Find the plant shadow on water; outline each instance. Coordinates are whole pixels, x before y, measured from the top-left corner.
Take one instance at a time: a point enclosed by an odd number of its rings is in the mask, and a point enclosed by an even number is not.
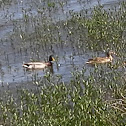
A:
[[[72,126],[91,125],[104,126],[122,125],[126,125],[126,93],[125,91],[126,77],[125,73],[126,69],[123,62],[125,62],[126,58],[125,52],[126,44],[125,32],[126,26],[125,20],[126,18],[126,2],[111,1],[107,2],[101,0],[101,2],[84,1],[80,0],[76,1],[70,0],[52,0],[54,1],[38,0],[34,1],[30,0],[23,0],[19,2],[13,2],[8,0],[7,2],[0,3],[1,7],[1,14],[6,23],[2,21],[0,29],[1,33],[0,46],[1,47],[0,54],[0,78],[1,82],[0,95],[0,125],[13,125],[17,126],[30,125],[41,125],[45,126],[58,125],[68,125]],[[37,70],[27,70],[22,67],[23,62],[36,61],[48,61],[48,56],[53,54],[56,60],[53,64],[53,66],[45,69]],[[105,51],[114,50],[118,55],[114,56],[114,60],[110,63],[90,65],[85,63],[89,58],[105,56]],[[110,2],[112,7],[109,8],[108,3]],[[93,4],[92,8],[89,7]]]

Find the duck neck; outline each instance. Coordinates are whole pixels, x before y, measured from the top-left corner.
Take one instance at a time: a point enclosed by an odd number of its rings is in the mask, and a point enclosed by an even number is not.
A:
[[[111,54],[111,52],[108,57],[112,62],[113,58]]]
[[[52,64],[51,60],[50,62],[49,60],[46,64],[47,66],[51,66]]]

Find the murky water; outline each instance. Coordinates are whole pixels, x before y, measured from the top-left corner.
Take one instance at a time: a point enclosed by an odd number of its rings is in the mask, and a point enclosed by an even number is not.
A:
[[[8,84],[18,83],[22,83],[29,82],[33,80],[37,77],[42,77],[49,72],[55,76],[61,75],[63,81],[68,81],[71,77],[71,72],[77,69],[81,70],[83,68],[91,69],[85,63],[89,57],[91,57],[94,55],[93,52],[89,52],[84,49],[79,49],[73,41],[77,41],[76,36],[73,40],[68,38],[63,29],[61,29],[64,36],[62,36],[63,40],[70,43],[71,44],[64,43],[48,45],[38,42],[37,39],[24,39],[22,32],[25,31],[25,36],[27,32],[27,34],[32,36],[32,33],[35,32],[35,27],[33,21],[34,19],[36,23],[41,23],[38,17],[42,16],[44,18],[48,19],[50,23],[56,23],[64,20],[64,21],[70,18],[70,13],[77,12],[81,11],[83,9],[87,10],[100,3],[106,6],[118,6],[118,2],[121,0],[100,0],[99,2],[96,0],[62,0],[60,1],[64,6],[60,6],[55,3],[56,9],[51,9],[54,7],[48,7],[47,3],[42,0],[36,0],[36,2],[33,0],[14,0],[13,2],[7,5],[1,4],[0,13],[0,69],[0,83],[3,84],[10,83]],[[53,65],[53,70],[48,69],[36,71],[27,71],[21,67],[23,62],[28,62],[32,59],[33,60],[47,60],[50,54],[52,54],[56,57],[57,61]],[[29,23],[25,22],[24,24],[24,16],[31,17]],[[58,0],[54,0],[51,4],[54,2],[56,3],[60,2]],[[100,52],[99,55],[103,55],[105,54]],[[19,32],[19,28],[21,29]],[[52,6],[54,5],[49,5]]]

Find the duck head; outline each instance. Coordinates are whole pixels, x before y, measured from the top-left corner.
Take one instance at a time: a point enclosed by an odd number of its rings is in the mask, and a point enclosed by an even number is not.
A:
[[[116,55],[117,54],[113,51],[109,51],[107,54],[107,56],[112,62],[113,59],[112,54]]]
[[[49,59],[50,63],[51,61],[55,61],[54,57],[51,55],[50,54]]]

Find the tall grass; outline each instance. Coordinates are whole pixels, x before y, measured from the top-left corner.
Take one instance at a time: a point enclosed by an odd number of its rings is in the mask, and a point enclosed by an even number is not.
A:
[[[84,13],[79,16],[78,15],[78,14],[74,16],[73,20],[77,21],[80,25],[80,27],[84,28],[84,29],[86,28],[88,32],[88,48],[95,49],[100,49],[100,47],[103,51],[103,49],[112,48],[116,48],[120,49],[119,45],[123,43],[122,40],[126,28],[125,21],[126,13],[125,15],[126,7],[126,3],[124,2],[123,2],[119,4],[119,7],[114,7],[114,9],[109,8],[105,9],[104,6],[99,5],[99,6],[94,7],[94,9],[90,12],[91,16],[88,16],[87,12],[86,11],[84,15]]]
[[[122,80],[121,76],[115,75],[114,74],[114,78],[108,78],[107,81],[104,75],[101,80],[100,74],[95,80],[95,76],[90,75],[87,79],[83,72],[76,71],[73,78],[69,84],[67,85],[62,82],[61,83],[43,86],[44,83],[42,81],[36,90],[30,91],[31,90],[22,89],[19,92],[17,97],[13,97],[13,95],[8,94],[2,99],[0,103],[1,118],[1,124],[12,126],[24,126],[28,125],[32,126],[37,125],[49,126],[53,125],[67,125],[71,126],[86,125],[95,125],[99,126],[104,125],[108,126],[119,125],[126,125],[126,116],[125,111],[126,103],[125,82],[121,83],[116,83],[120,79]],[[104,73],[108,76],[113,75],[113,70],[109,73]],[[50,83],[54,81],[50,81]]]
[[[85,74],[84,70],[80,71],[76,71],[73,73],[73,77],[67,85],[63,81],[55,82],[50,76],[46,75],[44,81],[39,81],[36,86],[36,89],[32,90],[22,89],[16,91],[18,92],[16,97],[9,91],[5,92],[0,99],[0,124],[7,126],[60,126],[58,125],[65,126],[65,125],[72,126],[88,126],[92,125],[101,126],[111,126],[126,125],[126,87],[125,85],[126,81],[125,77],[125,73],[119,72],[117,67],[111,64],[106,65],[107,69],[102,69],[102,67],[96,67],[94,72],[90,72],[89,77]],[[83,49],[85,46],[89,49],[96,50],[102,50],[113,49],[125,57],[125,51],[126,43],[122,36],[126,27],[125,19],[126,13],[126,4],[124,1],[117,10],[105,10],[102,6],[98,6],[94,8],[91,12],[91,16],[87,18],[86,12],[82,14],[77,14],[75,13],[71,14],[71,19],[64,21],[53,23],[48,22],[47,18],[44,17],[44,21],[40,18],[36,21],[36,17],[31,20],[35,29],[31,35],[27,34],[25,30],[19,29],[18,28],[14,29],[14,33],[11,37],[15,39],[17,35],[22,37],[21,38],[24,43],[29,39],[32,41],[36,40],[40,44],[49,44],[48,47],[52,44],[61,43],[74,43],[79,49]],[[31,18],[24,14],[24,22],[27,24]],[[56,5],[53,3],[48,3],[48,7],[55,8]],[[86,39],[85,36],[89,36]]]
[[[49,20],[46,16],[42,15],[37,15],[40,17],[32,17],[32,18],[24,13],[24,22],[26,22],[26,27],[28,22],[34,24],[34,29],[32,35],[28,35],[28,33],[24,31],[18,34],[24,35],[24,38],[32,40],[34,39],[38,41],[40,42],[38,43],[50,43],[50,44],[63,42],[64,43],[71,41],[78,44],[77,46],[83,47],[87,46],[88,49],[100,50],[106,50],[109,48],[119,50],[120,50],[122,46],[123,48],[125,47],[125,43],[123,40],[123,36],[125,36],[125,31],[126,25],[125,21],[126,15],[125,13],[126,9],[126,4],[125,2],[121,2],[120,4],[119,2],[119,7],[113,7],[113,9],[112,9],[108,7],[107,9],[103,6],[99,5],[95,7],[91,10],[83,10],[79,13],[69,12],[69,16],[72,17],[65,20],[67,21],[61,21],[53,23],[52,22],[53,19]],[[45,9],[41,11],[44,13]],[[36,21],[36,18],[38,18],[38,21]],[[92,16],[89,16],[89,12],[90,14]],[[21,30],[20,28],[19,31]]]

